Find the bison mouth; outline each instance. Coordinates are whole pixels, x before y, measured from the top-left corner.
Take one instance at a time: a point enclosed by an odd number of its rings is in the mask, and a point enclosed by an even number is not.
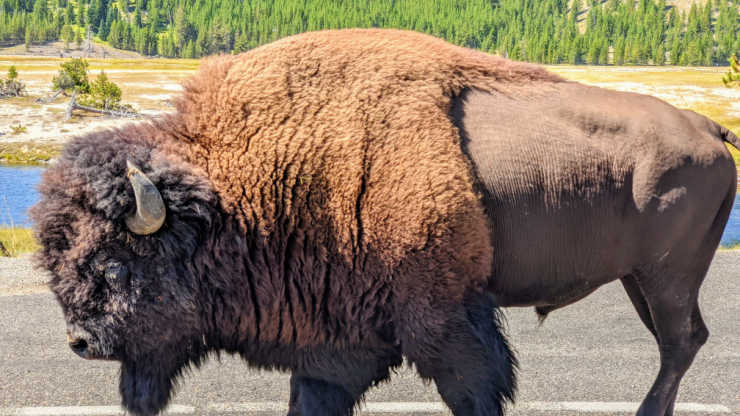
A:
[[[175,379],[179,373],[179,368],[167,368],[165,363],[151,356],[151,359],[139,359],[134,363],[122,362],[119,384],[119,390],[122,397],[122,404],[128,411],[137,416],[154,415],[163,410],[167,405],[171,397]]]

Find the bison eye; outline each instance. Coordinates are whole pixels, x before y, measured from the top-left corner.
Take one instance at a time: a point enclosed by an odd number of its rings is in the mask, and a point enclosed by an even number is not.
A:
[[[111,287],[115,290],[121,290],[127,286],[128,282],[129,272],[126,266],[118,262],[110,262],[105,269],[104,275],[106,280]]]

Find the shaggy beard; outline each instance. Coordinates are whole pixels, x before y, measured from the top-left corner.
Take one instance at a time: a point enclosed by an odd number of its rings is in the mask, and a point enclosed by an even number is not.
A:
[[[122,405],[131,413],[138,416],[156,415],[166,407],[172,395],[174,380],[180,371],[171,369],[160,368],[156,361],[152,360],[142,361],[132,363],[124,362],[121,367],[121,371],[119,383],[119,390],[122,397]]]
[[[122,399],[122,405],[132,414],[138,416],[146,416],[155,415],[163,410],[168,404],[174,393],[177,378],[185,371],[193,367],[200,367],[207,356],[207,351],[202,344],[194,342],[186,348],[181,348],[176,352],[170,351],[166,354],[149,354],[132,359],[123,359],[121,369],[119,384],[119,389]]]

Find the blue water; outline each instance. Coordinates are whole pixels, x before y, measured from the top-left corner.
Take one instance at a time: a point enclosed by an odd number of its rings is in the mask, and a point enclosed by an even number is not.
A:
[[[39,181],[44,168],[36,167],[14,167],[0,166],[0,225],[6,226],[12,224],[19,226],[27,227],[31,225],[26,213],[27,209],[37,201],[39,196],[35,188]],[[721,243],[723,245],[728,245],[740,242],[740,194],[735,200],[734,207],[724,232]]]
[[[740,192],[736,197],[734,202],[733,209],[723,234],[721,242],[721,245],[729,245],[736,244],[740,243]]]
[[[39,198],[39,193],[35,190],[44,168],[38,167],[14,167],[0,166],[0,226],[7,226],[12,225],[24,227],[30,227],[31,224],[26,212]]]

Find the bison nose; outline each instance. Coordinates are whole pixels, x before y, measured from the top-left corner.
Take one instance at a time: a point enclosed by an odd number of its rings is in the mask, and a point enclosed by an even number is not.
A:
[[[85,339],[68,335],[68,344],[72,350],[74,352],[78,355],[83,358],[88,358],[88,343]]]

